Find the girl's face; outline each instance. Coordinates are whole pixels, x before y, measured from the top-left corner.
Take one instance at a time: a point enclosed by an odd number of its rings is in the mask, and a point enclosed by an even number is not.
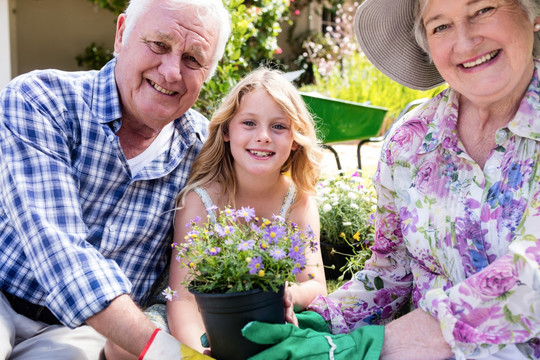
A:
[[[228,134],[224,135],[224,140],[230,143],[235,169],[238,173],[245,172],[254,175],[263,175],[271,173],[279,173],[282,166],[287,160],[292,150],[296,150],[298,146],[293,139],[290,121],[278,105],[264,89],[257,89],[247,94],[243,97],[237,112],[230,121],[229,125]]]
[[[472,101],[480,103],[491,103],[499,101],[517,93],[520,97],[532,77],[533,65],[532,55],[534,26],[525,13],[514,0],[430,0],[423,15],[429,47],[433,61],[440,73],[450,86]]]

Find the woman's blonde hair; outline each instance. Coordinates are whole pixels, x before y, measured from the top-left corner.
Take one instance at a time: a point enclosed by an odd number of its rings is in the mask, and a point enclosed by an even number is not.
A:
[[[224,135],[228,133],[230,121],[237,112],[245,95],[255,90],[262,89],[276,102],[290,121],[291,130],[293,139],[298,145],[297,149],[293,150],[281,169],[282,173],[289,172],[292,179],[298,190],[297,200],[304,194],[314,194],[316,185],[321,171],[322,148],[317,138],[313,119],[296,87],[284,77],[281,71],[265,68],[260,68],[250,73],[237,84],[224,99],[210,121],[208,138],[194,162],[186,185],[177,197],[178,206],[183,206],[186,194],[197,187],[203,187],[215,181],[219,183],[227,203],[234,207],[237,187],[236,175],[234,169],[234,162],[229,143],[224,141]]]

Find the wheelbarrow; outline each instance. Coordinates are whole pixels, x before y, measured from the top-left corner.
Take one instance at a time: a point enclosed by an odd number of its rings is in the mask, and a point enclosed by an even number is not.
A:
[[[358,168],[361,169],[360,147],[367,141],[380,135],[381,128],[388,109],[382,107],[369,105],[327,97],[316,94],[301,92],[303,98],[315,121],[318,132],[318,136],[325,147],[333,153],[339,170],[341,170],[341,164],[338,153],[332,146],[333,144],[358,142],[357,152],[358,164]]]

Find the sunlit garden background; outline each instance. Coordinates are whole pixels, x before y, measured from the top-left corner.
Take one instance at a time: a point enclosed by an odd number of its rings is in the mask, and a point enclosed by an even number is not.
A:
[[[263,64],[289,72],[302,70],[302,75],[294,82],[302,92],[314,92],[328,97],[384,107],[389,109],[380,132],[384,132],[404,107],[414,99],[430,97],[441,91],[442,87],[425,92],[408,89],[387,78],[371,65],[357,45],[353,29],[353,17],[359,2],[346,2],[335,0],[326,1],[322,7],[324,24],[322,32],[310,32],[293,36],[296,20],[315,0],[224,0],[232,15],[233,32],[224,56],[213,79],[205,85],[196,104],[198,110],[209,118],[221,99],[235,83],[247,73]],[[345,274],[342,278],[329,281],[329,290],[332,290],[355,271],[361,268],[370,254],[368,248],[373,239],[372,215],[375,210],[375,196],[370,181],[371,173],[365,174],[355,171],[344,173],[325,174],[319,187],[320,212],[322,223],[322,239],[332,243],[343,242],[353,246],[355,255],[349,258],[347,265],[343,269]],[[93,43],[88,45],[85,52],[77,57],[78,65],[84,68],[99,68],[112,57],[111,51]],[[125,7],[127,0],[88,0],[118,15]],[[289,32],[280,38],[287,39],[287,54],[278,44],[278,36],[284,31]],[[326,238],[326,234],[331,234],[332,239]]]

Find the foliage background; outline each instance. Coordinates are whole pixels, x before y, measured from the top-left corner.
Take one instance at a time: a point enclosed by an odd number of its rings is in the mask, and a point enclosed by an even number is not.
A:
[[[381,132],[385,130],[408,102],[418,98],[431,97],[442,90],[444,86],[425,92],[408,89],[388,78],[371,65],[359,48],[354,36],[353,25],[354,12],[361,1],[343,5],[343,0],[331,0],[324,3],[334,14],[334,23],[326,28],[324,34],[317,32],[303,34],[296,38],[291,38],[295,25],[294,18],[307,9],[311,2],[321,3],[322,0],[222,0],[231,13],[232,23],[232,33],[224,55],[213,78],[204,85],[195,108],[209,118],[223,97],[237,81],[250,71],[263,64],[278,68],[284,71],[302,69],[309,76],[304,76],[299,84],[300,90],[308,92],[314,91],[326,96],[362,103],[367,103],[388,108],[387,120]],[[93,43],[86,48],[85,52],[77,57],[79,65],[88,69],[100,69],[112,56],[112,50]],[[299,52],[281,58],[290,59],[285,62],[276,59],[276,55],[282,54],[277,39],[285,22],[289,24],[287,41],[291,44],[302,44],[294,46]],[[123,11],[128,4],[128,0],[87,0],[118,15]]]

